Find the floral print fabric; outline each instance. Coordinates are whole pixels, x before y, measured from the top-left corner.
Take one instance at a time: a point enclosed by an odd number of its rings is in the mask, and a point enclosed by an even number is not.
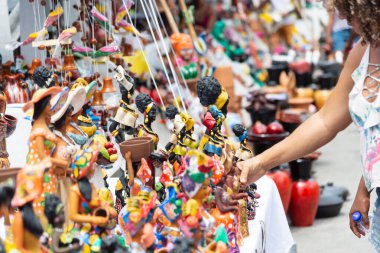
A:
[[[361,157],[363,169],[363,174],[366,186],[369,191],[376,187],[380,187],[380,97],[380,93],[373,102],[369,102],[363,97],[362,92],[368,68],[370,46],[368,46],[360,64],[358,68],[353,72],[352,77],[355,83],[353,88],[349,95],[349,108],[351,116],[355,124],[359,127],[360,133],[360,143]]]

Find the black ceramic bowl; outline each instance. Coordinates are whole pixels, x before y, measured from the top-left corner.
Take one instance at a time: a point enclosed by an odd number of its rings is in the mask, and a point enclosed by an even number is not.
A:
[[[344,202],[343,198],[334,194],[330,193],[332,192],[324,191],[322,190],[320,197],[320,200],[316,216],[318,218],[328,218],[337,216],[340,212]]]
[[[254,152],[256,155],[261,153],[268,149],[282,140],[286,138],[289,134],[289,132],[285,132],[280,134],[253,134],[252,132],[248,134],[248,142],[252,143],[253,149],[254,147]]]

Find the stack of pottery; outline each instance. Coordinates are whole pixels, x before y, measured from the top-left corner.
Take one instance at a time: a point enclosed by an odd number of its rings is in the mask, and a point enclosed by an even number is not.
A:
[[[319,185],[315,181],[311,180],[311,175],[312,161],[309,159],[302,158],[293,161],[289,163],[291,170],[292,180],[293,180],[291,197],[289,211],[290,218],[293,226],[301,227],[308,226],[312,225],[316,216],[317,211],[320,198],[320,189]]]
[[[316,91],[314,95],[315,103],[318,110],[321,109],[326,102],[332,90],[331,90],[335,85],[337,77],[333,74],[332,73],[328,73],[321,76],[320,75],[319,81],[320,87],[321,89]]]

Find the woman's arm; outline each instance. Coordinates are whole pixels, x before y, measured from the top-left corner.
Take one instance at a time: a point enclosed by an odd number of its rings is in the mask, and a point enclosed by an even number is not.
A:
[[[361,238],[361,236],[365,236],[365,231],[361,231],[358,227],[356,222],[352,219],[352,214],[355,212],[360,212],[363,218],[363,222],[366,229],[369,229],[369,221],[368,214],[370,206],[370,194],[367,189],[364,180],[363,176],[362,176],[360,181],[354,201],[350,210],[349,215],[350,227],[353,233],[359,238]]]
[[[332,92],[324,107],[296,129],[289,137],[261,154],[251,159],[237,164],[238,167],[241,171],[241,183],[250,183],[254,182],[266,173],[266,171],[285,162],[293,160],[308,154],[316,150],[329,142],[335,137],[337,133],[346,128],[352,121],[349,113],[348,104],[348,97],[354,83],[351,77],[352,72],[357,68],[365,51],[365,47],[358,43],[351,52],[347,61],[342,71],[336,87]]]

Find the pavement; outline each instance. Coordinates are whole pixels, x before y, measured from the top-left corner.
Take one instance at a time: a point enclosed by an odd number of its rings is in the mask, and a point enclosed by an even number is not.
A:
[[[291,227],[292,234],[297,244],[297,253],[319,253],[323,252],[334,253],[349,253],[364,252],[369,253],[376,252],[366,238],[359,239],[353,235],[349,227],[348,214],[356,192],[357,186],[361,176],[361,167],[359,145],[359,133],[355,126],[351,125],[344,131],[339,134],[334,140],[324,147],[320,149],[322,156],[313,164],[314,178],[318,183],[323,184],[328,182],[332,182],[337,186],[344,186],[348,188],[350,192],[350,196],[344,204],[339,216],[333,218],[317,219],[312,227],[300,228]],[[371,210],[375,200],[373,195],[371,198]]]

